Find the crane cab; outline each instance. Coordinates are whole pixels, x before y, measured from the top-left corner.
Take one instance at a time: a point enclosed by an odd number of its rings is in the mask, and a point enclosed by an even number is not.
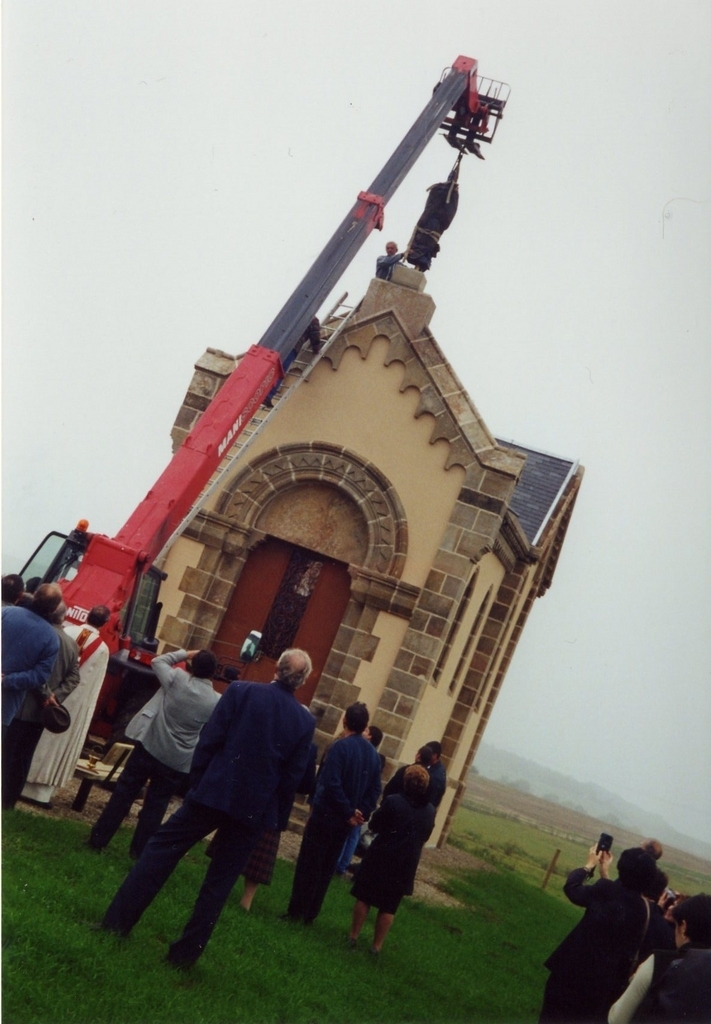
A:
[[[89,532],[87,520],[80,520],[76,527],[67,535],[54,530],[47,534],[20,571],[27,591],[33,593],[41,583],[70,583],[76,577],[92,536]],[[148,570],[139,576],[133,593],[119,613],[120,628],[118,632],[132,644],[141,646],[154,639],[162,604],[158,601],[161,582],[166,575],[152,565]],[[81,624],[86,620],[89,609],[75,605],[67,609],[67,620]],[[111,651],[115,648],[116,643],[109,643]]]

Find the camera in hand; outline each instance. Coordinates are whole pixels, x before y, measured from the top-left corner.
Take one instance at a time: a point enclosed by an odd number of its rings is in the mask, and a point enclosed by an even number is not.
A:
[[[613,842],[613,837],[606,833],[602,832],[599,838],[596,850],[598,853],[602,851],[609,852]]]

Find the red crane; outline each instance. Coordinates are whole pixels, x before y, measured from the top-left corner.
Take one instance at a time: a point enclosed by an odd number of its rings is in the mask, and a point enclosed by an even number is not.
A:
[[[491,142],[510,92],[505,84],[477,77],[477,60],[461,56],[443,74],[428,103],[369,188],[359,193],[350,211],[256,346],[252,345],[212,401],[156,482],[114,538],[89,531],[85,520],[68,536],[54,532],[46,537],[22,571],[24,580],[60,581],[71,621],[84,622],[91,607],[104,603],[112,614],[102,633],[112,653],[131,648],[134,661],[150,663],[159,611],[158,594],[162,573],[151,564],[200,495],[224,455],[283,373],[281,364],[372,231],[382,228],[384,208],[437,130],[443,128],[448,142],[462,151],[475,152],[479,142]],[[110,719],[113,694],[121,678],[110,670],[100,696],[97,715]],[[107,731],[95,721],[96,732]],[[125,660],[114,668],[125,667]]]

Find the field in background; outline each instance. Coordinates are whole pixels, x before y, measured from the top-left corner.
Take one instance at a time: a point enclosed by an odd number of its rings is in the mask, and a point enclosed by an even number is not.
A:
[[[643,837],[637,833],[611,826],[605,822],[479,776],[470,776],[462,805],[454,820],[450,842],[495,866],[514,871],[529,882],[540,886],[556,848],[561,851],[555,870],[548,884],[548,891],[564,900],[562,888],[567,872],[584,863],[589,848],[603,830],[614,835],[613,853],[618,855],[623,849],[638,844]],[[691,894],[701,891],[711,892],[711,862],[666,845],[660,866],[669,876],[673,889]]]

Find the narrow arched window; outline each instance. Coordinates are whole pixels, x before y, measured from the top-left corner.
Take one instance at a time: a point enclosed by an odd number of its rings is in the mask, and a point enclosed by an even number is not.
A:
[[[480,606],[475,620],[461,654],[455,671],[452,676],[448,692],[453,695],[458,689],[468,669],[471,659],[473,650],[482,625],[492,600],[493,586],[490,586]]]

